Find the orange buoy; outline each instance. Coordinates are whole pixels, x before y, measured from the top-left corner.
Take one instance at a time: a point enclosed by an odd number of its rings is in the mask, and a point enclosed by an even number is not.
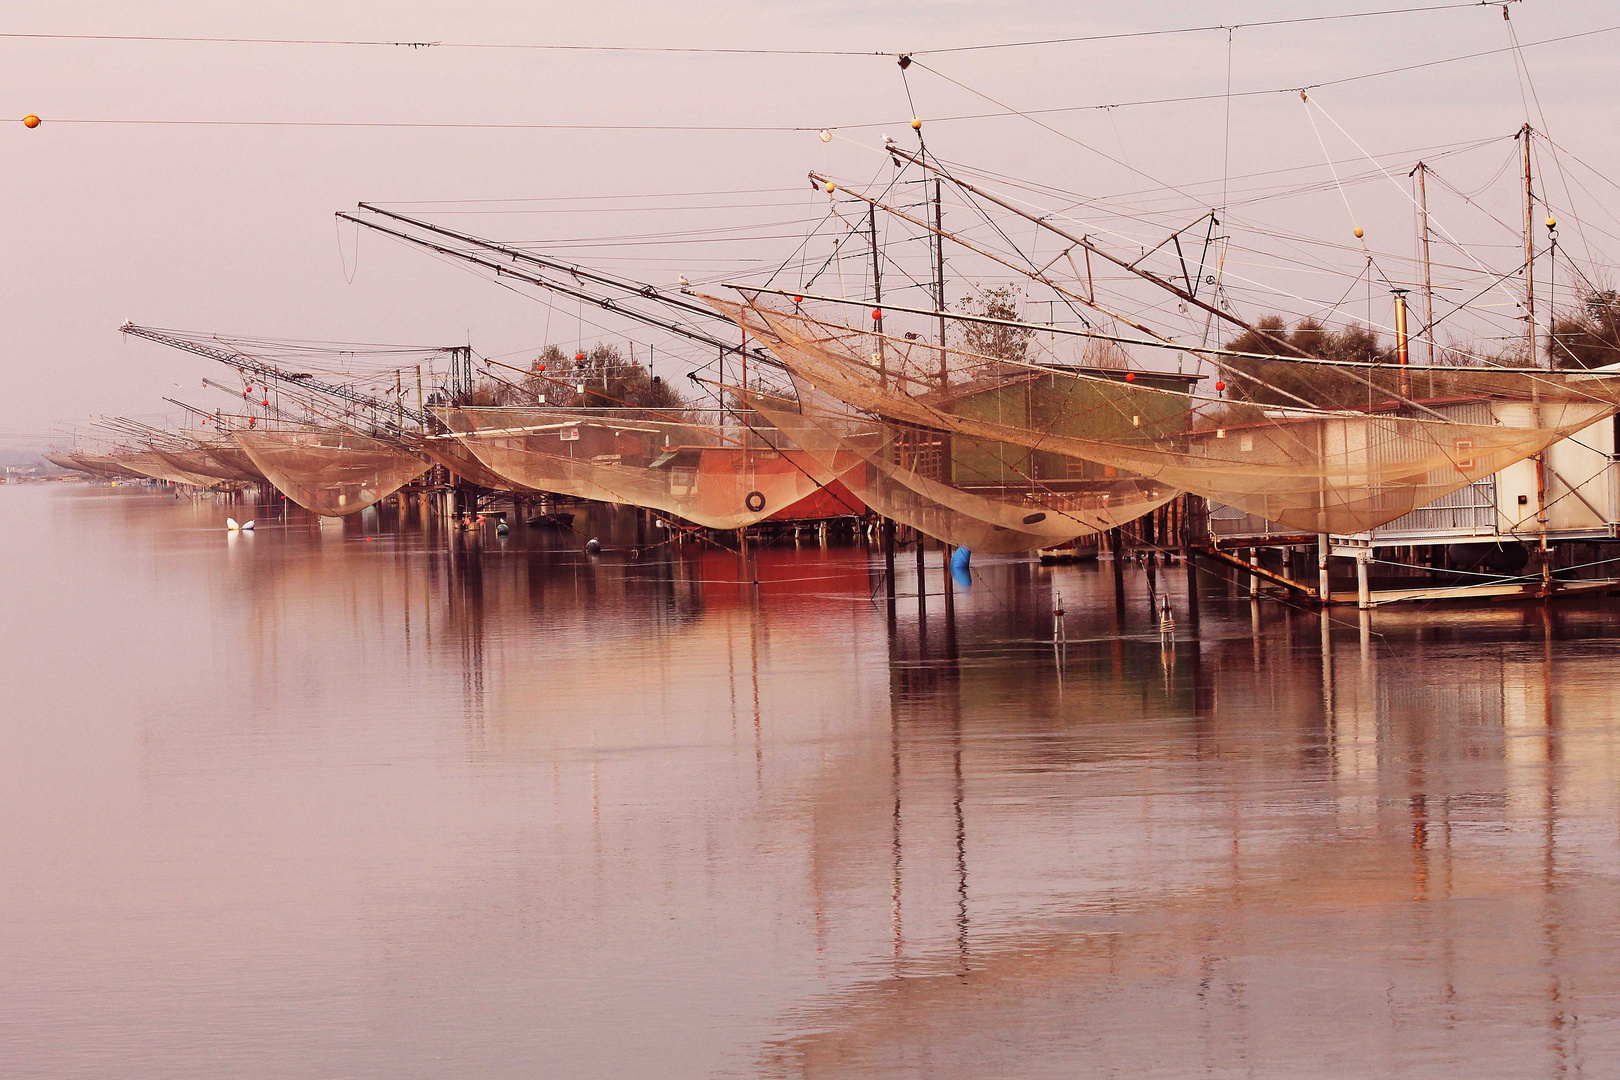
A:
[[[41,123],[40,117],[34,114],[29,114],[22,119],[25,126],[30,129],[37,128]]]
[[[1354,229],[1354,234],[1357,239],[1360,239],[1364,237],[1364,229],[1358,225]]]

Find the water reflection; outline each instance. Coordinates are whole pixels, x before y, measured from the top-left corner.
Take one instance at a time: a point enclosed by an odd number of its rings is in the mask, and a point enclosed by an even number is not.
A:
[[[0,785],[0,915],[14,928],[0,949],[12,986],[0,1048],[21,1073],[266,1073],[565,1075],[1184,1075],[1531,1075],[1601,1069],[1617,1052],[1614,892],[1620,801],[1612,666],[1620,624],[1613,602],[1320,614],[1248,598],[1246,584],[1172,568],[1096,564],[1055,567],[977,559],[947,618],[943,559],[903,553],[889,579],[879,552],[806,540],[738,553],[708,544],[659,545],[625,512],[582,517],[579,533],[456,531],[410,504],[325,526],[263,506],[256,535],[226,537],[220,507],[99,488],[1,491],[0,553],[6,560],[7,785]],[[1174,642],[1160,639],[1156,597],[1167,596],[1179,618]],[[1202,583],[1195,633],[1186,582]]]

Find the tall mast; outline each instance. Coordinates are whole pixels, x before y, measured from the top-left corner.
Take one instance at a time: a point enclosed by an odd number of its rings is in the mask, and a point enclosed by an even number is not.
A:
[[[868,202],[868,217],[874,305],[872,312],[872,320],[876,336],[876,351],[880,377],[880,385],[887,386],[886,355],[883,334],[883,322],[880,255],[876,219],[876,205]]]
[[[960,235],[952,235],[950,239],[974,253],[980,255],[1051,288],[1056,293],[1099,312],[1145,334],[1168,344],[1174,344],[1168,337],[1122,313],[1114,311],[1064,286],[1039,270],[1032,270]],[[853,189],[839,188],[854,198],[878,207],[895,217],[936,235],[937,231],[926,215],[919,217]],[[808,175],[819,183],[832,183],[822,174],[812,171]]]
[[[1538,362],[1536,352],[1535,294],[1534,277],[1534,198],[1532,186],[1531,127],[1527,121],[1521,129],[1524,194],[1524,218],[1526,339],[1528,351],[1527,366],[1536,366]]]
[[[936,178],[934,186],[934,243],[935,266],[934,286],[936,306],[938,313],[939,375],[941,391],[947,387],[946,319],[944,315],[946,302],[944,278],[944,259],[943,254],[944,234],[942,224],[942,182]]]
[[[1430,226],[1426,198],[1426,164],[1420,161],[1414,169],[1418,182],[1418,190],[1421,230],[1420,236],[1423,271],[1423,285],[1425,305],[1424,318],[1424,335],[1427,352],[1427,364],[1433,367],[1435,352],[1432,330],[1434,319],[1433,307],[1432,268],[1430,248]]]
[[[1522,145],[1525,220],[1524,229],[1526,294],[1525,299],[1527,355],[1526,367],[1537,366],[1534,271],[1534,199],[1532,183],[1531,126],[1527,121],[1519,132]],[[1543,589],[1550,588],[1551,572],[1548,555],[1545,452],[1538,452],[1533,458],[1536,476],[1536,518],[1540,537]],[[1535,422],[1540,423],[1540,390],[1538,384],[1532,383],[1532,415]]]
[[[1176,296],[1179,300],[1229,324],[1271,340],[1290,353],[1304,356],[1304,351],[1276,333],[1257,328],[1232,313],[1201,299],[1164,278],[1113,254],[1095,243],[1087,236],[1078,236],[1052,223],[1047,217],[1035,215],[976,185],[960,179],[938,165],[891,145],[887,149],[894,158],[915,164],[933,174],[952,179],[953,185],[1003,208],[1134,275]],[[1058,288],[1043,274],[1030,271],[1004,260],[998,259],[1019,272],[1112,317],[1119,318],[1138,329],[1145,328],[1097,305],[1094,301]],[[971,249],[982,253],[981,249],[969,245]]]

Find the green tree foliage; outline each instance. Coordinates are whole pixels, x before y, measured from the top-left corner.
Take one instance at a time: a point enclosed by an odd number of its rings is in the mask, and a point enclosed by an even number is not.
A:
[[[1562,368],[1597,368],[1620,363],[1620,294],[1612,289],[1591,289],[1583,295],[1578,309],[1554,317],[1547,347],[1551,365]]]
[[[566,352],[555,344],[547,345],[524,374],[502,372],[502,381],[487,381],[476,389],[473,403],[494,405],[533,404],[542,399],[547,407],[609,409],[632,413],[652,411],[677,413],[688,405],[683,396],[661,377],[651,375],[641,363],[625,357],[616,345],[600,341],[583,353]]]
[[[962,348],[971,353],[1012,362],[1024,362],[1027,358],[1029,343],[1034,331],[1026,328],[963,321],[959,327]],[[961,313],[1011,321],[1021,320],[1019,297],[1010,286],[986,289],[980,296],[965,298],[955,307]]]
[[[1230,357],[1221,360],[1227,367],[1225,397],[1234,402],[1276,407],[1359,408],[1383,404],[1394,396],[1399,376],[1395,369],[1334,369],[1317,364]],[[1224,345],[1225,350],[1280,357],[1306,357],[1341,362],[1394,364],[1394,349],[1384,347],[1375,331],[1354,322],[1334,331],[1311,319],[1303,320],[1290,331],[1281,317],[1270,314]]]

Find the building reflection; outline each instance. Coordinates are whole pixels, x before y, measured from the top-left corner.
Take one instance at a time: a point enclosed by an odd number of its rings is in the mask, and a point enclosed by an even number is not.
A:
[[[1620,774],[1610,727],[1620,691],[1605,672],[1620,620],[1604,603],[1320,615],[1211,588],[1171,646],[1158,635],[1145,570],[1127,570],[1125,604],[1116,606],[1111,567],[984,562],[945,616],[939,560],[929,560],[921,605],[911,560],[899,560],[891,608],[878,555],[863,548],[763,547],[743,563],[733,551],[693,544],[582,555],[579,535],[449,533],[407,512],[366,539],[362,521],[307,544],[316,557],[263,558],[242,588],[261,642],[256,683],[273,696],[299,658],[275,651],[307,626],[346,627],[345,665],[422,689],[453,672],[461,752],[472,762],[553,767],[560,829],[588,814],[601,889],[663,887],[607,853],[641,851],[626,806],[671,788],[686,800],[659,804],[669,836],[724,837],[774,854],[760,865],[782,920],[804,926],[824,984],[780,1023],[784,1037],[761,1053],[765,1072],[798,1075],[889,1071],[1040,1072],[996,1056],[1039,1045],[1070,1062],[1140,1062],[1143,1044],[1159,1040],[1166,1058],[1297,1072],[1352,1058],[1388,1072],[1479,1060],[1482,1044],[1511,1071],[1574,1070],[1587,1052],[1580,1014],[1612,986],[1603,901],[1617,862]],[[1152,592],[1186,611],[1183,574],[1159,572]],[[713,852],[676,864],[721,894]],[[1484,1015],[1517,1018],[1486,1030]]]

